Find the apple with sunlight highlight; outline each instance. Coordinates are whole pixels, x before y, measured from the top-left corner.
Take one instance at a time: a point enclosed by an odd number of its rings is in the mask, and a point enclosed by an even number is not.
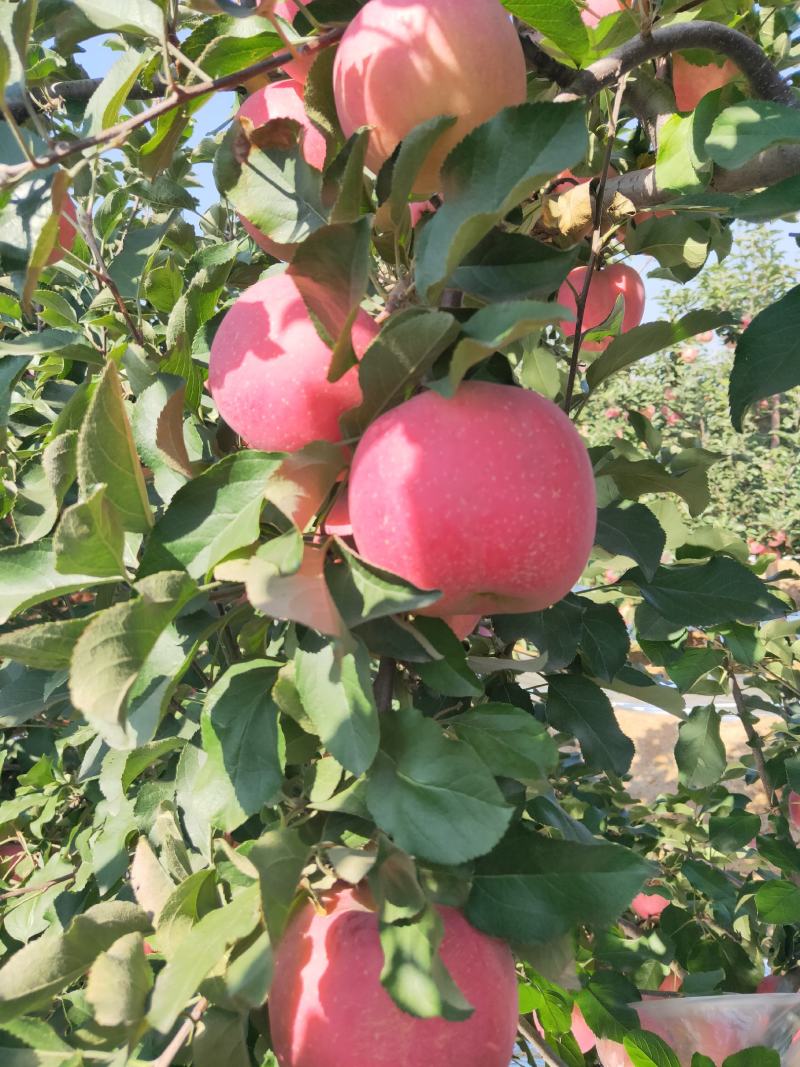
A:
[[[721,67],[713,63],[697,66],[677,52],[672,59],[672,78],[677,108],[681,112],[693,111],[705,95],[724,86],[736,78],[739,73],[738,67],[728,58]]]
[[[341,439],[338,417],[359,404],[362,396],[356,368],[352,368],[336,382],[327,381],[332,352],[318,334],[294,280],[286,273],[260,280],[241,295],[226,314],[214,338],[210,352],[208,386],[223,419],[250,447],[270,451],[294,451],[316,440],[337,441]],[[360,358],[379,330],[365,312],[359,312],[351,334],[356,355]]]
[[[618,299],[622,297],[624,304],[623,320],[620,332],[624,333],[641,324],[644,315],[645,301],[645,288],[641,277],[636,270],[624,264],[613,264],[595,273],[590,287],[583,323],[583,333],[602,325],[613,313]],[[577,314],[578,299],[583,290],[587,267],[580,266],[572,269],[558,292],[555,302]],[[587,351],[596,352],[605,350],[614,338],[608,337],[597,341],[584,341],[581,347]],[[561,322],[561,328],[567,338],[574,338],[576,322]]]
[[[660,917],[661,913],[670,905],[670,899],[656,893],[648,894],[640,893],[631,901],[631,909],[638,918],[642,920],[654,920]]]
[[[467,1020],[422,1019],[403,1012],[380,983],[383,960],[376,913],[368,891],[344,887],[322,895],[320,910],[308,902],[290,921],[275,953],[274,974],[269,1001],[269,1015],[273,1044],[280,1067],[506,1067],[512,1058],[517,1026],[518,995],[514,960],[508,946],[474,929],[459,911],[445,905],[438,908],[445,928],[440,957],[474,1011]]]
[[[349,502],[355,540],[362,557],[424,589],[440,589],[444,596],[422,613],[437,616],[522,612],[542,610],[564,597],[581,575],[593,544],[596,522],[594,481],[590,460],[581,436],[560,408],[539,394],[507,385],[467,381],[448,399],[433,391],[423,392],[389,411],[370,425],[356,449],[350,477]]]
[[[249,95],[238,111],[237,118],[247,118],[257,127],[263,126],[269,121],[282,118],[291,119],[299,123],[303,129],[302,142],[302,152],[307,163],[316,170],[323,170],[326,156],[326,142],[324,137],[308,118],[303,101],[303,87],[296,82],[287,80],[271,83]],[[244,229],[259,246],[281,261],[291,259],[296,248],[296,244],[275,242],[240,214]]]
[[[290,78],[302,84],[306,81],[310,69],[317,56],[313,53],[309,55],[301,55],[296,59],[286,63],[282,68]],[[292,24],[298,13],[298,9],[293,0],[280,0],[274,6],[274,14]],[[305,6],[309,7],[313,4],[313,0],[306,0]]]
[[[623,0],[587,0],[586,6],[581,9],[581,18],[586,25],[592,27],[596,27],[602,18],[628,8],[628,4]]]
[[[415,180],[414,193],[429,195],[439,189],[439,174],[446,156],[471,130],[493,117],[502,108],[523,103],[526,98],[526,65],[516,29],[499,0],[369,0],[350,23],[339,46],[334,66],[334,96],[341,125],[347,137],[363,126],[373,127],[367,154],[367,166],[376,173],[398,145],[419,124],[442,115],[456,116],[457,122],[439,137]]]

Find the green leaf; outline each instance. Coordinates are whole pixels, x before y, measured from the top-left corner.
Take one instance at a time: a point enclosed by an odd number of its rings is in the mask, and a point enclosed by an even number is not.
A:
[[[71,4],[87,18],[92,25],[103,31],[119,31],[134,34],[140,34],[160,40],[164,25],[164,15],[154,0],[125,0],[124,6],[109,5],[105,0],[71,0]]]
[[[800,384],[800,285],[787,292],[785,296],[758,314],[738,340],[730,382],[730,406],[733,425],[737,431],[742,432],[744,415],[750,405],[763,398],[787,391]]]
[[[365,216],[354,222],[341,222],[318,229],[305,240],[297,250],[287,273],[291,275],[322,338],[334,350],[327,380],[336,381],[357,362],[350,338],[350,331],[365,296],[369,280],[370,260],[371,217]]]
[[[475,313],[462,327],[463,336],[456,346],[450,365],[447,381],[436,384],[445,396],[452,396],[469,369],[495,352],[536,331],[548,323],[560,321],[571,316],[570,312],[556,304],[533,301],[519,301],[492,304]]]
[[[485,853],[495,845],[507,828],[512,812],[505,802],[488,768],[469,746],[462,742],[446,739],[438,725],[412,708],[404,708],[383,718],[381,750],[368,776],[367,805],[378,825],[392,836],[398,846],[408,852],[438,863],[456,865]]]
[[[209,757],[209,764],[222,778],[228,778],[237,809],[235,826],[221,826],[224,830],[234,829],[275,797],[284,778],[278,739],[278,710],[269,692],[277,675],[277,664],[267,660],[254,660],[232,665],[209,691],[204,704],[201,722],[203,746]]]
[[[471,746],[486,764],[495,776],[514,778],[525,783],[540,783],[555,769],[558,760],[557,749],[546,728],[529,713],[512,705],[488,703],[480,705],[456,717],[448,723],[456,735]]]
[[[771,145],[800,142],[800,115],[795,108],[765,100],[749,100],[725,109],[716,119],[706,143],[706,149],[711,159],[717,164],[727,169],[736,169]]]
[[[186,380],[175,375],[161,375],[138,396],[131,421],[133,434],[138,452],[144,464],[153,471],[155,489],[163,501],[169,504],[175,493],[185,483],[193,471],[186,449],[183,433],[183,418],[186,389]]]
[[[714,847],[720,851],[730,853],[736,852],[743,848],[760,833],[760,820],[757,814],[738,810],[733,812],[728,816],[718,815],[711,815],[709,822],[709,831],[710,839]]]
[[[685,500],[692,516],[697,516],[708,506],[709,498],[707,465],[700,463],[693,464],[687,469],[673,474],[662,464],[654,460],[633,460],[621,455],[602,465],[599,473],[613,478],[622,496],[633,501],[646,494],[673,493]]]
[[[366,155],[370,137],[369,128],[363,128],[349,139],[326,173],[326,184],[337,182],[338,188],[335,202],[331,210],[330,223],[352,223],[358,220],[363,213],[365,196],[364,181],[364,171]]]
[[[392,165],[392,181],[389,202],[391,219],[396,228],[400,225],[404,217],[414,184],[420,169],[440,136],[454,125],[456,118],[448,115],[441,115],[422,123],[414,128],[403,140],[396,158]]]
[[[304,639],[295,659],[297,688],[304,708],[325,746],[339,763],[356,775],[361,775],[370,767],[378,749],[380,727],[371,684],[369,653],[360,642],[355,641],[352,651],[346,650],[342,645],[309,631]]]
[[[230,200],[234,207],[260,231],[281,244],[291,244],[303,241],[314,231],[328,222],[327,213],[322,202],[322,174],[306,162],[298,139],[301,129],[299,123],[286,119],[275,119],[253,131],[251,140],[240,121],[235,118],[219,146],[214,165],[214,178],[219,192]]]
[[[85,116],[89,124],[89,135],[94,136],[117,123],[120,110],[148,59],[147,56],[131,50],[125,53],[113,64],[92,95],[86,106]]]
[[[629,1056],[634,1067],[680,1067],[680,1063],[671,1048],[658,1035],[645,1031],[624,1035],[624,1047]]]
[[[464,259],[452,276],[452,286],[488,302],[518,300],[548,296],[560,286],[577,262],[578,248],[561,250],[524,235],[493,230]]]
[[[0,970],[0,1021],[5,1022],[25,1013],[45,1007],[56,994],[66,989],[87,971],[98,956],[109,949],[118,938],[133,932],[147,932],[149,920],[136,905],[121,901],[110,901],[94,905],[73,919],[64,932],[53,925],[48,934],[31,942],[14,954]]]
[[[514,642],[521,637],[533,644],[539,652],[547,657],[545,663],[548,670],[555,671],[567,666],[576,658],[582,629],[582,618],[585,605],[578,597],[568,596],[544,611],[512,615],[497,616],[494,623],[497,636],[506,643]]]
[[[723,1062],[722,1067],[781,1067],[781,1057],[776,1050],[764,1047],[750,1047],[742,1050],[727,1057]]]
[[[79,619],[68,619],[43,623],[26,627],[0,635],[0,658],[12,660],[33,669],[50,670],[60,670],[68,668],[75,643],[91,620],[87,617]]]
[[[0,360],[0,440],[3,432],[7,426],[13,388],[30,361],[28,356],[7,356]]]
[[[800,887],[790,882],[776,879],[762,884],[756,891],[755,897],[758,914],[762,921],[771,924],[786,924],[794,926],[800,919]]]
[[[577,737],[587,766],[597,770],[608,768],[619,774],[624,774],[630,767],[635,752],[633,742],[620,730],[610,701],[604,692],[589,679],[578,675],[554,675],[549,677],[549,685],[546,710],[547,721],[557,729]]]
[[[425,301],[433,301],[438,297],[450,275],[464,258],[510,210],[560,172],[576,164],[586,153],[586,133],[584,107],[578,104],[533,103],[506,109],[470,133],[448,156],[442,174],[444,204],[422,231],[417,254],[417,288]]]
[[[70,693],[73,704],[104,737],[108,742],[119,747],[128,747],[123,727],[127,697],[162,633],[196,592],[195,583],[183,572],[164,572],[137,583],[138,596],[95,615],[75,646],[70,671]]]
[[[484,690],[483,684],[468,664],[466,650],[463,644],[442,620],[420,616],[414,620],[414,629],[424,637],[430,646],[440,657],[429,662],[422,662],[416,665],[417,672],[424,683],[436,692],[451,696],[466,697],[480,696]]]
[[[667,672],[672,681],[676,684],[681,692],[688,692],[701,679],[712,671],[717,670],[726,663],[726,655],[723,651],[707,648],[686,648],[675,661],[671,660],[666,664]]]
[[[423,591],[395,576],[368,563],[342,543],[337,542],[345,565],[336,564],[328,567],[326,577],[337,606],[347,624],[353,626],[362,625],[373,620],[400,613],[417,611],[434,603],[441,595],[436,591]]]
[[[284,828],[268,831],[258,839],[248,853],[248,858],[258,872],[263,913],[271,941],[277,945],[286,925],[308,855],[309,848],[297,831]]]
[[[78,436],[77,455],[77,468],[79,488],[83,497],[87,497],[98,483],[107,484],[106,501],[117,512],[124,531],[148,533],[153,521],[145,484],[135,447],[123,399],[121,379],[116,364],[110,361],[93,395]]]
[[[56,562],[52,542],[48,540],[41,540],[31,544],[0,549],[0,623],[4,623],[11,617],[42,601],[106,582],[89,575],[63,575],[56,568]]]
[[[713,706],[694,708],[685,722],[681,724],[675,748],[675,757],[681,780],[689,789],[698,789],[705,788],[718,782],[727,767],[727,760],[725,747],[720,735],[720,716]]]
[[[587,667],[593,675],[609,683],[615,677],[626,662],[630,648],[630,639],[625,622],[617,608],[611,604],[589,604],[583,616],[583,627],[580,645],[581,651]]]
[[[787,613],[787,607],[769,591],[769,587],[746,567],[727,557],[719,556],[702,565],[677,565],[660,567],[650,581],[637,568],[626,573],[625,580],[634,582],[647,602],[666,619],[681,626],[707,627],[734,621],[750,623],[778,617]]]
[[[194,1034],[192,1041],[192,1060],[194,1067],[215,1067],[224,1062],[227,1067],[250,1067],[252,1061],[248,1050],[247,1039],[248,1019],[246,1013],[240,1012],[236,1013],[218,1008],[212,1006],[204,1015]]]
[[[672,347],[687,339],[709,330],[715,330],[722,326],[731,325],[736,319],[731,313],[706,310],[695,310],[689,312],[676,322],[663,321],[643,324],[617,336],[602,354],[592,363],[587,372],[587,380],[591,388],[595,389],[613,374],[650,355]]]
[[[54,536],[53,542],[57,569],[66,574],[85,572],[100,578],[124,578],[126,570],[123,560],[124,536],[117,512],[107,503],[106,496],[108,487],[101,483],[83,501],[66,509]]]
[[[359,365],[359,379],[364,399],[360,406],[345,413],[340,421],[346,437],[359,436],[379,414],[403,400],[410,386],[417,383],[458,334],[458,327],[454,317],[447,312],[418,308],[411,308],[393,315],[367,350]]]
[[[152,531],[139,573],[145,576],[159,570],[182,567],[193,577],[202,578],[220,561],[237,550],[256,541],[259,534],[259,522],[268,481],[282,463],[282,455],[249,450],[230,454],[178,490],[165,513]]]
[[[595,538],[596,544],[614,555],[623,555],[635,561],[648,579],[652,579],[659,565],[666,541],[665,532],[649,508],[639,504],[633,504],[626,507],[609,507],[598,509],[597,528]]]
[[[253,932],[259,922],[259,900],[257,886],[241,891],[230,903],[203,916],[192,928],[169,957],[167,964],[158,976],[152,996],[148,1018],[150,1025],[164,1035],[168,1033],[204,979],[221,961],[229,948]]]
[[[86,989],[87,1002],[92,1006],[94,1019],[101,1027],[117,1027],[134,1028],[140,1024],[146,1013],[146,1000],[153,983],[152,973],[144,952],[144,940],[141,933],[133,932],[120,938],[94,962],[89,973]]]
[[[569,0],[503,0],[504,6],[513,14],[548,38],[572,59],[579,62],[585,58],[590,50],[589,36],[576,5]]]
[[[683,193],[695,191],[703,187],[707,182],[711,169],[699,156],[696,148],[695,111],[687,115],[674,114],[664,122],[659,131],[655,178],[658,188],[677,193]]]
[[[66,703],[66,695],[63,685],[64,676],[55,676],[43,670],[26,669],[17,663],[9,663],[0,668],[0,728],[15,728],[56,706]]]
[[[129,229],[123,241],[121,250],[117,252],[109,266],[109,274],[123,298],[127,300],[138,300],[142,279],[147,276],[149,263],[161,246],[168,231],[171,219],[163,223]]]
[[[601,927],[612,922],[622,913],[653,871],[652,865],[628,849],[609,843],[587,844],[550,839],[517,824],[493,852],[478,862],[467,907],[467,916],[474,925],[489,934],[516,942],[535,944],[549,941],[580,924]]]

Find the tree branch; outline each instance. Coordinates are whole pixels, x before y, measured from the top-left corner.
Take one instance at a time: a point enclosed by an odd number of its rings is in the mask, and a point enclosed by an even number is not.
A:
[[[191,1037],[197,1024],[210,1004],[205,997],[201,997],[190,1011],[188,1016],[163,1052],[151,1063],[150,1067],[169,1067],[183,1046]]]
[[[210,93],[235,87],[252,77],[280,68],[293,59],[291,52],[285,51],[276,54],[240,70],[208,82],[185,87],[178,86],[161,100],[141,113],[133,116],[94,136],[73,142],[59,143],[51,152],[37,157],[31,162],[0,166],[0,188],[8,187],[34,171],[62,163],[73,156],[100,145],[122,144],[131,132],[192,100]],[[337,42],[344,33],[344,27],[336,27],[313,41],[296,49],[299,54],[315,54]]]
[[[562,89],[566,90],[571,86],[575,78],[576,73],[575,69],[557,61],[538,45],[536,38],[542,36],[519,21],[515,20],[521,45],[526,59],[528,68],[536,74],[548,79]]]
[[[790,84],[785,80],[757,43],[738,31],[711,21],[696,21],[655,29],[650,36],[633,38],[610,55],[598,61],[576,75],[568,89],[555,98],[557,102],[568,102],[596,96],[601,90],[615,84],[620,77],[650,60],[684,49],[704,48],[733,60],[747,78],[756,96],[793,107],[797,106]]]
[[[538,1055],[545,1063],[549,1067],[567,1067],[567,1065],[561,1057],[557,1055],[537,1032],[526,1020],[521,1018],[518,1023],[518,1029],[525,1039],[535,1050]]]
[[[754,727],[752,715],[746,706],[743,693],[733,669],[728,672],[735,704],[747,738],[748,744],[753,754],[754,763],[766,795],[770,808],[774,808],[776,804],[775,792],[765,763],[762,741],[760,736]]]

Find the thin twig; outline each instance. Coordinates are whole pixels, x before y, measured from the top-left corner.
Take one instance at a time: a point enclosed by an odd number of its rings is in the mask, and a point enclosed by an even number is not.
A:
[[[549,1067],[568,1067],[565,1061],[555,1053],[542,1037],[538,1033],[533,1026],[524,1019],[521,1018],[518,1022],[518,1029],[528,1043],[533,1046],[536,1051]]]
[[[623,75],[617,87],[609,122],[608,135],[603,164],[595,197],[591,251],[584,280],[582,291],[577,300],[575,332],[564,405],[565,413],[570,413],[579,363],[585,313],[594,272],[598,264],[602,247],[601,237],[606,185],[608,178],[618,122],[626,83],[627,75]]]
[[[94,234],[92,219],[86,212],[79,208],[76,212],[80,233],[88,247],[96,266],[91,272],[103,286],[109,289],[136,342],[142,347],[145,342],[144,335],[130,313],[116,284],[110,276],[107,266]]]
[[[5,891],[0,894],[0,901],[20,896],[43,892],[48,889],[56,885],[69,880],[73,877],[72,873],[35,885],[28,885]]]
[[[32,161],[10,166],[0,166],[0,187],[5,187],[23,178],[34,170],[43,169],[61,163],[75,155],[102,145],[120,146],[134,130],[185,104],[189,101],[210,93],[234,88],[254,76],[278,69],[293,59],[292,53],[288,51],[276,54],[240,70],[207,82],[185,87],[177,87],[160,101],[144,111],[125,120],[93,136],[72,142],[61,142],[51,152],[37,157]],[[336,43],[344,33],[344,27],[336,27],[314,41],[295,50],[300,55],[314,54]]]
[[[205,997],[201,997],[189,1013],[187,1018],[163,1052],[155,1060],[151,1061],[150,1067],[170,1067],[174,1059],[184,1045],[191,1037],[197,1024],[210,1004]]]
[[[754,763],[758,774],[764,788],[767,799],[771,808],[776,807],[776,798],[775,793],[766,764],[761,737],[755,729],[752,716],[746,705],[743,693],[734,670],[731,666],[728,671],[733,696],[738,715],[743,725],[749,746],[752,750]]]

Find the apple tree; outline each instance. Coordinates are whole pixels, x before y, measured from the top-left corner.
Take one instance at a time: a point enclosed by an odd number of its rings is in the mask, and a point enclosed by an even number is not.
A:
[[[228,1065],[232,1067],[503,1067],[509,1063],[776,1067],[799,1025],[793,1001],[740,1033],[723,1006],[691,1025],[693,996],[797,989],[800,911],[800,640],[796,604],[746,538],[762,533],[710,506],[713,468],[745,445],[764,409],[796,402],[800,373],[800,285],[781,271],[744,322],[740,293],[717,281],[736,225],[780,219],[800,210],[799,13],[783,0],[502,0],[4,0],[0,6],[0,762],[0,1063],[21,1067]],[[734,342],[730,361],[702,384],[710,412],[701,434],[667,444],[647,405],[651,379],[712,330]],[[677,720],[677,786],[645,803],[615,706],[627,699]],[[239,99],[221,130],[199,137],[204,107],[235,90]],[[644,270],[675,286],[669,316],[645,307]],[[744,758],[727,752],[721,726],[731,707],[749,740]],[[101,36],[110,48],[105,76],[90,79],[80,60]],[[613,389],[631,410],[623,431],[604,414]],[[786,500],[797,500],[797,465],[784,472]],[[214,205],[197,209],[212,170]],[[675,375],[673,409],[690,383]]]

